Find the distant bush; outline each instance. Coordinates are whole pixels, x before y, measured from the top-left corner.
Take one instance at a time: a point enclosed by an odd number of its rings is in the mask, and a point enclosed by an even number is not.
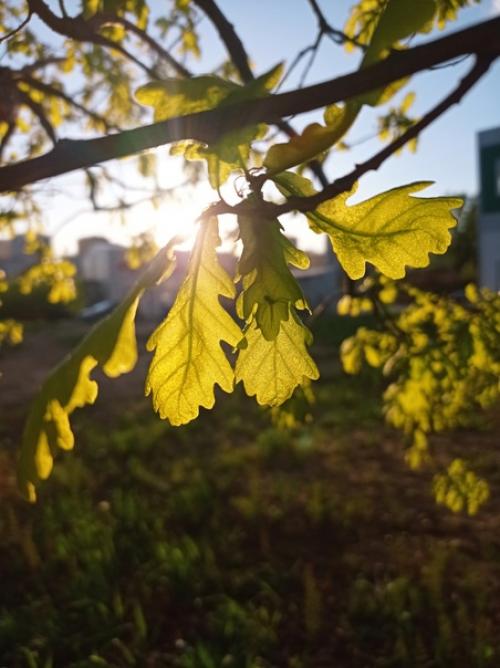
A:
[[[81,287],[77,284],[77,294],[76,298],[69,302],[63,303],[64,302],[53,303],[49,302],[48,298],[51,287],[47,284],[43,283],[37,286],[34,286],[31,292],[27,294],[22,293],[18,281],[13,281],[6,292],[2,293],[2,302],[0,305],[0,319],[7,318],[11,318],[23,321],[28,320],[47,319],[47,320],[70,317],[72,317],[83,307],[83,300]]]

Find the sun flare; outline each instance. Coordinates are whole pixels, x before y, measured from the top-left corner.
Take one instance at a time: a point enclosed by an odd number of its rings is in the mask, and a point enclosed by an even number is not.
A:
[[[192,248],[196,240],[198,229],[197,219],[207,204],[200,198],[194,197],[190,199],[184,198],[181,200],[173,200],[164,202],[155,212],[154,221],[152,227],[152,231],[156,241],[159,246],[163,246],[172,238],[178,236],[182,240],[178,247],[186,250]]]

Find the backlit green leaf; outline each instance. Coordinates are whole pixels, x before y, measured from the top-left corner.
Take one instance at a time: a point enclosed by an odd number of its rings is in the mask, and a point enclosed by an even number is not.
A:
[[[200,227],[186,277],[180,289],[175,302],[165,321],[157,328],[148,341],[147,348],[155,351],[146,380],[146,394],[152,394],[154,408],[162,418],[166,418],[174,425],[185,424],[198,416],[200,407],[211,408],[215,402],[214,385],[218,384],[227,393],[233,389],[234,373],[220,344],[222,340],[235,347],[241,338],[241,330],[219,302],[220,296],[235,297],[235,288],[231,279],[219,263],[215,249],[220,242],[216,219],[212,219]]]
[[[290,304],[304,310],[307,306],[301,288],[289,268],[289,264],[305,270],[309,265],[309,258],[291,243],[283,233],[279,221],[246,216],[240,216],[239,221],[240,234],[243,244],[243,249],[238,268],[243,280],[243,290],[238,301],[241,317],[248,321],[253,316],[264,337],[269,340],[275,339],[279,332],[281,321],[288,319]]]
[[[462,206],[463,202],[460,198],[447,197],[419,198],[410,195],[429,186],[432,182],[418,182],[387,191],[358,204],[348,206],[346,202],[355,190],[322,203],[314,211],[306,213],[313,231],[327,233],[340,263],[351,278],[358,279],[364,275],[366,262],[372,263],[382,274],[395,279],[405,276],[405,267],[424,267],[429,265],[429,253],[443,254],[452,240],[448,230],[457,224],[450,210]],[[281,190],[288,195],[309,195],[315,192],[310,182],[302,176],[288,172],[275,178]]]
[[[378,21],[361,64],[361,68],[369,66],[387,55],[391,48],[398,45],[400,41],[425,28],[432,19],[436,10],[435,0],[389,0]],[[405,79],[357,98],[358,102],[373,106],[384,103],[404,85]]]
[[[388,49],[425,27],[432,19],[436,10],[435,0],[396,0],[388,0],[374,31],[364,56],[362,66],[365,67],[385,56]]]
[[[318,370],[307,350],[306,345],[310,343],[311,337],[309,332],[298,318],[293,307],[290,307],[290,315],[286,320],[282,320],[278,335],[272,340],[265,339],[253,320],[245,334],[245,343],[240,349],[235,369],[236,382],[243,382],[246,393],[250,396],[255,396],[258,403],[262,405],[279,406],[291,396],[296,387],[304,383],[306,379],[316,380],[319,376]]]
[[[326,109],[324,117],[326,124],[325,126],[315,122],[306,126],[302,133],[295,136],[285,143],[278,143],[271,146],[264,160],[264,166],[271,172],[276,173],[309,160],[331,147],[342,137],[350,126],[357,114],[357,107],[348,103],[343,107],[332,105]]]
[[[47,479],[52,469],[54,452],[59,448],[67,450],[73,448],[74,436],[70,425],[69,416],[75,409],[94,402],[98,393],[98,384],[90,376],[93,369],[99,365],[106,375],[113,378],[132,370],[137,360],[137,351],[134,321],[138,303],[145,289],[153,285],[174,268],[170,244],[161,251],[122,303],[106,318],[95,327],[72,352],[47,378],[31,407],[24,431],[18,466],[18,478],[21,491],[30,500],[36,500],[35,486],[39,480]]]
[[[135,94],[136,98],[140,103],[154,108],[154,121],[160,121],[175,117],[203,111],[214,108],[220,104],[232,91],[238,88],[237,84],[212,75],[205,75],[186,79],[174,78],[168,78],[163,80],[150,82],[139,88]]]
[[[165,120],[174,117],[240,103],[267,95],[278,82],[282,73],[282,65],[280,64],[243,86],[211,75],[182,79],[175,78],[150,82],[136,91],[136,97],[140,103],[155,107],[155,121]],[[208,146],[201,142],[193,140],[183,141],[173,147],[172,154],[183,154],[187,160],[206,160],[210,184],[214,188],[219,188],[227,179],[231,172],[242,168],[248,160],[251,142],[265,134],[267,126],[260,124],[235,130],[226,134],[217,142]]]

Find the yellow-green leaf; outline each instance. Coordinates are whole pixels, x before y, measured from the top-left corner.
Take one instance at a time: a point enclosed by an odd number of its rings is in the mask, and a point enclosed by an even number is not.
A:
[[[136,97],[140,103],[155,107],[155,121],[166,120],[173,117],[239,103],[265,96],[278,83],[284,67],[280,64],[243,86],[221,78],[207,75],[188,79],[170,79],[150,82],[136,91]],[[187,160],[206,160],[210,184],[214,188],[219,188],[227,179],[232,172],[242,168],[248,160],[251,142],[263,136],[266,131],[266,125],[259,124],[238,129],[225,134],[219,141],[208,146],[194,140],[179,142],[171,152],[175,154],[182,153]]]
[[[379,19],[361,63],[361,68],[366,67],[386,56],[390,48],[397,46],[400,41],[425,28],[432,19],[436,10],[436,0],[389,0]],[[394,82],[388,86],[359,97],[358,102],[373,106],[384,103],[404,85],[405,80]]]
[[[335,144],[348,130],[358,112],[358,106],[349,103],[342,107],[333,104],[325,110],[324,118],[326,123],[325,127],[317,122],[307,125],[302,133],[291,138],[288,142],[275,144],[271,146],[264,160],[264,166],[273,174],[310,160]]]
[[[98,392],[98,384],[90,376],[93,369],[99,365],[106,375],[113,378],[132,370],[137,359],[134,319],[139,301],[145,289],[153,285],[174,268],[170,244],[161,251],[122,303],[106,318],[93,329],[64,361],[48,376],[31,407],[24,430],[18,466],[18,479],[20,488],[25,497],[32,501],[36,499],[35,486],[39,480],[47,479],[52,469],[54,452],[59,448],[71,449],[75,443],[68,416],[76,409],[95,402]]]
[[[155,351],[146,380],[146,394],[152,394],[154,408],[162,418],[166,418],[174,425],[185,424],[198,416],[200,407],[211,408],[215,404],[214,387],[217,383],[225,392],[231,392],[234,384],[234,373],[221,346],[221,340],[235,347],[241,338],[241,330],[220,303],[219,296],[234,297],[235,291],[233,282],[218,261],[216,248],[220,242],[216,218],[201,224],[186,276],[174,304],[165,321],[157,328],[148,341],[147,348]]]
[[[214,108],[220,104],[224,98],[228,96],[230,92],[238,88],[237,84],[220,78],[214,75],[205,75],[186,79],[170,78],[159,81],[152,81],[139,88],[135,93],[136,98],[140,103],[154,108],[154,121],[160,121],[175,117],[203,111]]]
[[[465,509],[469,515],[475,515],[481,506],[488,500],[490,493],[488,483],[469,468],[463,460],[459,459],[454,459],[445,472],[435,475],[433,483],[434,493],[437,502],[444,505],[454,512],[460,512]]]
[[[429,186],[432,182],[418,182],[390,190],[350,207],[345,203],[352,195],[354,190],[322,203],[314,211],[306,213],[313,231],[327,233],[339,261],[346,272],[353,280],[364,276],[366,262],[372,263],[382,274],[394,279],[402,278],[405,274],[405,267],[426,267],[429,263],[429,253],[444,254],[452,240],[448,230],[457,224],[450,210],[461,207],[463,203],[462,199],[450,197],[418,198],[410,195]],[[288,172],[274,179],[285,194],[312,194],[314,190],[310,182],[302,176]]]
[[[256,324],[266,339],[273,340],[278,334],[281,322],[289,318],[289,305],[304,309],[308,307],[299,284],[289,269],[289,264],[305,270],[309,265],[308,256],[293,245],[282,232],[282,227],[278,220],[272,220],[247,216],[240,216],[239,221],[240,234],[243,244],[243,249],[238,268],[243,280],[243,290],[239,298],[238,303],[241,317],[248,321],[251,317],[255,318]]]
[[[262,405],[278,406],[289,398],[297,386],[302,385],[307,379],[316,380],[319,376],[319,372],[306,347],[310,342],[310,333],[299,320],[293,307],[290,307],[290,314],[287,320],[282,320],[278,335],[271,341],[264,338],[255,321],[251,323],[245,335],[245,340],[239,352],[235,370],[236,383],[242,381],[246,392],[249,396],[255,396],[258,403]]]
[[[426,26],[432,19],[436,10],[435,0],[396,0],[388,0],[375,29],[363,59],[362,66],[364,67],[378,60],[385,55],[387,51],[401,40],[417,32]]]

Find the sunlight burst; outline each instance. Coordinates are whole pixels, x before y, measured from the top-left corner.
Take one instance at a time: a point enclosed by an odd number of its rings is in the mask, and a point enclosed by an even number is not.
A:
[[[197,218],[203,210],[206,205],[202,198],[194,197],[190,199],[172,200],[164,202],[154,213],[154,217],[153,234],[159,246],[163,246],[171,239],[176,236],[180,236],[183,240],[179,247],[183,249],[191,249],[195,242],[198,229]]]

